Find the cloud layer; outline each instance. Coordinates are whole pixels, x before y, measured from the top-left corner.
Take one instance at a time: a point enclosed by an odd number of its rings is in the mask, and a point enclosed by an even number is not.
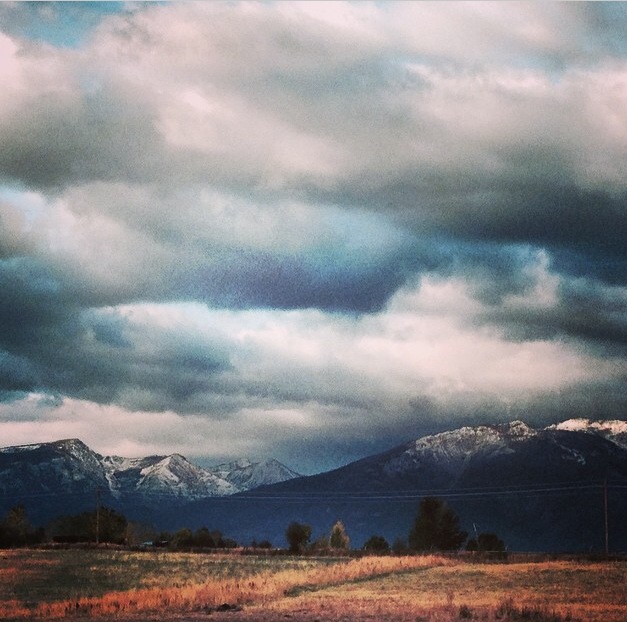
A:
[[[622,4],[452,3],[241,3],[130,5],[7,4],[1,7],[0,56],[0,285],[0,426],[7,444],[79,435],[104,453],[179,452],[208,461],[241,455],[278,456],[302,471],[320,470],[433,430],[470,422],[521,418],[541,422],[569,416],[625,416],[627,368],[627,49],[623,36],[627,13]]]

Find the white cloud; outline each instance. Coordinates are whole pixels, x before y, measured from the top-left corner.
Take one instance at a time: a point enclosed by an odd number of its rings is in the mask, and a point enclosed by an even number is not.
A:
[[[162,366],[175,350],[206,357],[217,350],[228,352],[230,366],[216,372],[207,386],[194,398],[197,410],[183,416],[170,410],[147,410],[157,388],[132,384],[118,392],[118,405],[99,405],[89,401],[65,398],[62,403],[46,404],[37,396],[0,406],[0,431],[6,444],[44,441],[76,435],[102,453],[130,455],[177,452],[209,462],[244,455],[267,456],[276,451],[279,443],[319,442],[352,434],[363,439],[380,427],[413,425],[412,400],[427,400],[454,425],[456,417],[468,416],[465,411],[454,414],[460,403],[473,403],[476,407],[529,402],[597,383],[617,381],[626,372],[624,361],[600,358],[582,349],[578,343],[542,340],[511,341],[498,327],[474,322],[488,311],[471,296],[472,286],[459,279],[424,278],[417,287],[400,290],[382,312],[355,319],[312,311],[217,311],[195,303],[158,305],[136,304],[110,309],[106,312],[123,320],[124,332],[137,362]],[[536,288],[543,290],[550,280],[546,263],[539,262]],[[504,307],[523,304],[525,299],[505,300]],[[550,296],[541,301],[545,309],[553,304]]]
[[[193,182],[257,192],[304,187],[341,194],[347,186],[361,194],[411,175],[424,182],[432,174],[461,175],[481,181],[486,175],[549,181],[556,175],[599,188],[608,183],[624,190],[625,62],[601,56],[593,66],[582,64],[556,70],[539,62],[525,64],[491,62],[514,44],[523,53],[547,54],[550,40],[567,55],[586,25],[586,16],[576,9],[535,6],[526,2],[502,7],[494,3],[396,3],[388,6],[332,4],[322,6],[176,3],[107,18],[85,48],[70,52],[32,46],[19,50],[17,43],[4,35],[0,49],[5,58],[5,93],[12,112],[4,111],[6,139],[20,149],[46,143],[68,165],[46,173],[62,184],[81,179],[149,180],[167,186]],[[530,157],[521,165],[521,157],[537,150],[552,166],[538,165]],[[63,115],[74,119],[72,126],[61,124]],[[425,197],[417,198],[416,205],[425,209]],[[572,22],[574,35],[564,27]]]
[[[216,421],[200,416],[182,416],[172,412],[138,412],[111,405],[99,405],[92,402],[67,398],[57,404],[41,403],[41,396],[31,395],[22,400],[9,404],[0,404],[0,428],[2,432],[4,445],[24,444],[55,441],[64,438],[79,438],[94,450],[104,455],[119,455],[127,457],[141,457],[149,455],[166,455],[172,453],[180,453],[190,457],[216,457],[219,461],[222,457],[244,456],[260,450],[252,436],[246,439],[236,421]],[[37,420],[29,416],[36,409]]]
[[[582,351],[579,343],[540,339],[510,340],[499,326],[479,322],[482,317],[493,311],[472,297],[470,285],[459,280],[424,278],[418,288],[401,290],[381,313],[354,319],[329,315],[316,311],[216,311],[197,305],[139,305],[125,308],[121,313],[133,324],[144,323],[146,330],[174,330],[177,336],[183,330],[229,351],[232,368],[221,373],[221,386],[232,394],[242,391],[242,400],[261,401],[268,397],[278,403],[334,403],[338,406],[355,400],[362,404],[384,405],[386,413],[406,404],[418,393],[443,401],[469,392],[487,396],[518,397],[564,390],[579,385],[619,377],[624,370],[622,364]],[[556,277],[548,273],[545,262],[529,270],[537,272],[535,284],[526,296],[504,298],[504,310],[557,310]]]
[[[0,33],[0,140],[1,208],[0,283],[9,293],[0,300],[0,338],[13,368],[11,394],[25,387],[67,396],[62,405],[35,406],[28,399],[1,406],[8,439],[77,435],[102,451],[216,454],[266,453],[281,429],[283,438],[328,438],[331,431],[364,436],[395,421],[400,429],[417,416],[410,403],[422,399],[453,422],[462,416],[459,404],[518,403],[620,381],[624,372],[624,200],[627,176],[627,69],[620,28],[598,29],[607,6],[518,3],[245,3],[154,3],[108,17],[74,50]],[[101,421],[116,422],[108,432]]]

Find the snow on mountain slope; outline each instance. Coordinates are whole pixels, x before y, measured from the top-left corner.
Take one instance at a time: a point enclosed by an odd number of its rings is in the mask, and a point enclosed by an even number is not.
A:
[[[627,449],[627,422],[620,420],[599,420],[595,421],[584,418],[575,418],[547,427],[546,430],[557,430],[583,432],[597,434],[615,443],[621,447]]]
[[[101,486],[103,478],[106,478],[101,456],[92,450],[84,443],[78,439],[66,439],[51,444],[61,454],[66,456],[72,466],[68,469],[74,479],[84,477],[100,484]]]
[[[0,493],[9,496],[23,497],[27,495],[33,496],[54,494],[61,491],[67,494],[80,494],[107,485],[105,471],[100,461],[101,457],[76,438],[53,442],[4,448],[0,453]]]
[[[210,468],[209,471],[215,475],[227,481],[241,492],[248,491],[263,485],[273,484],[300,477],[298,474],[276,460],[272,459],[261,462],[254,463],[247,459],[240,459],[240,460],[219,465]]]
[[[0,493],[18,499],[28,495],[35,498],[39,495],[55,494],[59,499],[68,494],[79,494],[93,500],[98,490],[104,500],[113,499],[122,504],[137,503],[157,507],[164,501],[188,502],[208,497],[225,496],[248,490],[263,484],[272,484],[298,476],[285,466],[274,460],[258,463],[243,459],[209,470],[193,464],[179,454],[133,458],[99,455],[78,439],[68,439],[55,442],[0,448]]]
[[[474,427],[464,427],[454,430],[423,437],[410,444],[404,452],[390,459],[385,467],[388,474],[406,472],[424,466],[437,467],[453,477],[461,474],[469,460],[479,455],[487,456],[514,453],[513,444],[536,436],[537,432],[521,421],[515,421],[508,424],[498,425],[482,425]]]
[[[242,458],[234,461],[210,467],[207,467],[209,471],[222,478],[227,479],[232,476],[233,473],[248,469],[254,464],[248,458]]]
[[[534,430],[522,422],[517,421],[504,425],[465,427],[455,430],[421,438],[416,441],[415,450],[418,455],[427,453],[437,460],[442,461],[455,461],[464,458],[471,453],[483,452],[508,451],[508,446],[510,442],[529,438],[537,434]]]
[[[155,456],[131,459],[116,456],[104,457],[103,461],[111,489],[116,496],[133,491],[155,497],[166,494],[191,500],[207,497],[232,495],[266,484],[272,484],[299,476],[276,460],[254,463],[245,458],[206,469],[193,464],[178,453],[168,456]]]
[[[192,500],[205,497],[229,495],[239,492],[232,484],[200,467],[194,465],[178,454],[167,456],[154,456],[143,458],[125,458],[117,456],[109,456],[102,459],[111,492],[117,498],[130,494],[139,494],[157,501],[159,496],[170,496],[181,499]]]
[[[588,431],[603,432],[609,434],[616,434],[627,433],[627,422],[619,420],[602,420],[594,421],[584,418],[570,419],[560,423],[549,426],[547,429],[552,429],[574,431]]]
[[[34,451],[40,448],[42,444],[29,444],[25,445],[12,446],[0,448],[0,453],[14,453]]]
[[[192,500],[206,497],[231,495],[239,491],[232,484],[208,471],[192,464],[179,454],[173,454],[141,469],[135,489],[145,494],[158,496],[165,494]]]

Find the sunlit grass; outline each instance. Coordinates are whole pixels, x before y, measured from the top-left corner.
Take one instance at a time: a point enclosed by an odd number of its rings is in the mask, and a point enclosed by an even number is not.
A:
[[[11,590],[4,594],[0,609],[0,617],[58,618],[79,611],[95,615],[115,615],[128,612],[173,610],[178,611],[208,610],[224,603],[235,605],[266,603],[284,597],[289,591],[328,586],[348,581],[406,571],[421,566],[451,562],[437,557],[367,557],[362,559],[217,555],[204,555],[169,553],[132,553],[113,551],[91,551],[74,550],[53,552],[34,551],[31,556],[15,552],[2,558],[4,569],[16,576]],[[45,562],[40,572],[32,571],[39,561]],[[22,567],[27,571],[20,576]]]
[[[497,619],[496,612],[508,602],[513,609],[551,612],[565,620],[576,619],[582,622],[625,622],[627,618],[627,563],[598,563],[552,562],[516,564],[477,564],[460,562],[453,565],[434,565],[408,572],[351,583],[346,583],[313,592],[304,592],[290,602],[285,600],[275,602],[271,607],[281,610],[295,609],[330,616],[331,612],[345,610],[348,603],[352,611],[382,612],[390,619],[416,619],[421,611],[426,621],[458,619],[460,610],[472,612],[483,620]],[[536,619],[531,613],[518,619]]]
[[[344,558],[199,554],[163,552],[133,552],[102,550],[71,550],[63,551],[22,551],[0,552],[0,618],[53,619],[77,614],[110,617],[143,613],[159,615],[214,611],[219,605],[243,606],[249,615],[273,612],[280,614],[294,613],[306,619],[340,619],[348,615],[364,619],[424,620],[430,622],[465,619],[502,620],[532,619],[545,621],[620,622],[627,620],[627,562],[586,563],[571,561],[483,564],[434,556]]]

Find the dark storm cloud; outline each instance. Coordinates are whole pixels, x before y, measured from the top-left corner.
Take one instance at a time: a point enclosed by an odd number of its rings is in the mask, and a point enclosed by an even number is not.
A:
[[[127,319],[116,313],[83,307],[90,299],[82,283],[72,281],[72,274],[55,271],[33,259],[16,258],[0,263],[0,282],[4,295],[0,301],[0,344],[7,352],[5,390],[47,391],[103,402],[122,402],[133,408],[193,410],[214,402],[212,395],[240,391],[237,385],[222,386],[220,373],[229,369],[228,356],[218,344],[213,351],[211,344],[199,343],[178,333],[146,328],[142,333],[130,328]],[[425,258],[425,249],[413,249],[410,245],[377,262],[348,256],[327,266],[322,255],[317,259],[289,258],[260,253],[229,253],[218,262],[189,272],[181,270],[173,283],[164,283],[161,293],[180,299],[205,300],[213,305],[242,309],[271,308],[290,310],[315,307],[326,311],[371,312],[382,308],[386,301]],[[315,395],[310,389],[255,386],[253,382],[247,390],[261,399],[276,398],[289,402],[316,398],[324,402],[324,395]],[[96,281],[92,282],[91,300],[101,300],[103,296]],[[117,303],[126,302],[126,294],[122,291]],[[148,348],[141,345],[144,340],[152,345]],[[206,393],[199,403],[196,398]]]
[[[538,339],[549,339],[553,340],[568,339],[579,340],[587,345],[588,350],[610,357],[624,357],[627,351],[627,316],[624,311],[627,301],[623,288],[603,285],[598,282],[582,278],[564,279],[557,290],[558,298],[555,305],[550,308],[528,308],[504,309],[496,305],[488,309],[478,321],[491,324],[496,323],[504,327],[509,338],[521,340]]]
[[[228,355],[210,344],[200,344],[180,333],[169,334],[165,331],[151,331],[130,337],[124,318],[113,312],[82,309],[57,292],[65,286],[39,266],[31,266],[27,288],[5,264],[1,273],[3,297],[0,301],[0,352],[2,356],[2,391],[9,393],[16,391],[46,392],[77,397],[105,403],[124,401],[134,408],[168,409],[176,406],[180,408],[210,386],[212,376],[229,368]],[[18,274],[22,279],[25,273],[22,269]],[[138,346],[145,339],[148,346]]]
[[[0,351],[0,365],[2,372],[0,393],[5,394],[9,397],[15,393],[22,394],[31,390],[36,382],[36,371],[28,360]]]
[[[402,180],[363,195],[357,189],[354,196],[343,194],[344,201],[388,211],[411,229],[447,238],[452,246],[456,240],[461,253],[475,243],[475,257],[485,251],[485,261],[489,263],[497,245],[527,245],[548,249],[560,259],[559,267],[571,273],[586,275],[591,273],[609,283],[626,283],[627,268],[627,193],[587,189],[563,183],[564,176],[557,170],[553,176],[560,181],[554,184],[528,184],[513,178],[507,184],[493,177],[477,178],[471,183],[454,177],[442,179],[440,183],[423,184]],[[520,174],[524,175],[524,165],[521,161]],[[535,154],[529,153],[526,158],[533,160]],[[565,261],[570,254],[571,261]]]
[[[48,268],[32,258],[15,257],[0,262],[0,288],[3,294],[0,298],[0,332],[2,343],[17,347],[26,347],[36,341],[35,331],[40,327],[44,330],[51,326],[61,325],[66,317],[67,308],[60,291],[60,284],[57,278]]]
[[[210,304],[237,309],[260,308],[293,309],[315,308],[329,312],[365,313],[381,310],[392,295],[412,276],[420,269],[437,263],[440,255],[436,248],[427,253],[423,244],[416,241],[400,244],[398,249],[391,249],[390,254],[373,260],[350,251],[338,258],[335,251],[326,256],[320,250],[307,257],[291,256],[246,250],[226,252],[220,262],[203,266],[185,277],[178,285],[176,293],[183,298],[205,300]]]
[[[138,109],[137,100],[119,92],[114,98],[109,94],[89,94],[70,97],[60,88],[58,93],[37,93],[21,102],[22,106],[9,116],[2,132],[3,149],[0,155],[0,172],[5,179],[16,179],[28,187],[53,189],[64,187],[69,184],[93,180],[150,179],[155,176],[149,153],[160,141],[145,110]],[[34,53],[32,61],[37,64],[37,57],[46,58],[46,49]]]
[[[472,206],[465,215],[466,225],[451,223],[459,235],[505,242],[522,242],[557,251],[564,249],[595,257],[603,257],[610,261],[618,262],[615,272],[605,273],[609,280],[624,279],[626,273],[624,269],[627,258],[627,251],[624,242],[627,231],[627,193],[617,196],[599,191],[587,191],[576,187],[564,188],[546,186],[534,190],[524,189],[498,198],[488,210],[494,215],[486,219],[484,210],[478,210],[479,217],[471,218]]]
[[[128,12],[123,5],[13,4],[1,7],[0,60],[0,292],[0,395],[31,420],[45,412],[72,427],[103,408],[140,438],[149,416],[170,435],[185,417],[223,444],[235,435],[253,439],[262,453],[328,452],[329,465],[459,422],[500,421],[516,417],[548,422],[562,415],[618,412],[625,404],[627,177],[627,49],[623,35],[627,19],[623,5],[576,3],[519,3],[317,3],[151,3]]]

